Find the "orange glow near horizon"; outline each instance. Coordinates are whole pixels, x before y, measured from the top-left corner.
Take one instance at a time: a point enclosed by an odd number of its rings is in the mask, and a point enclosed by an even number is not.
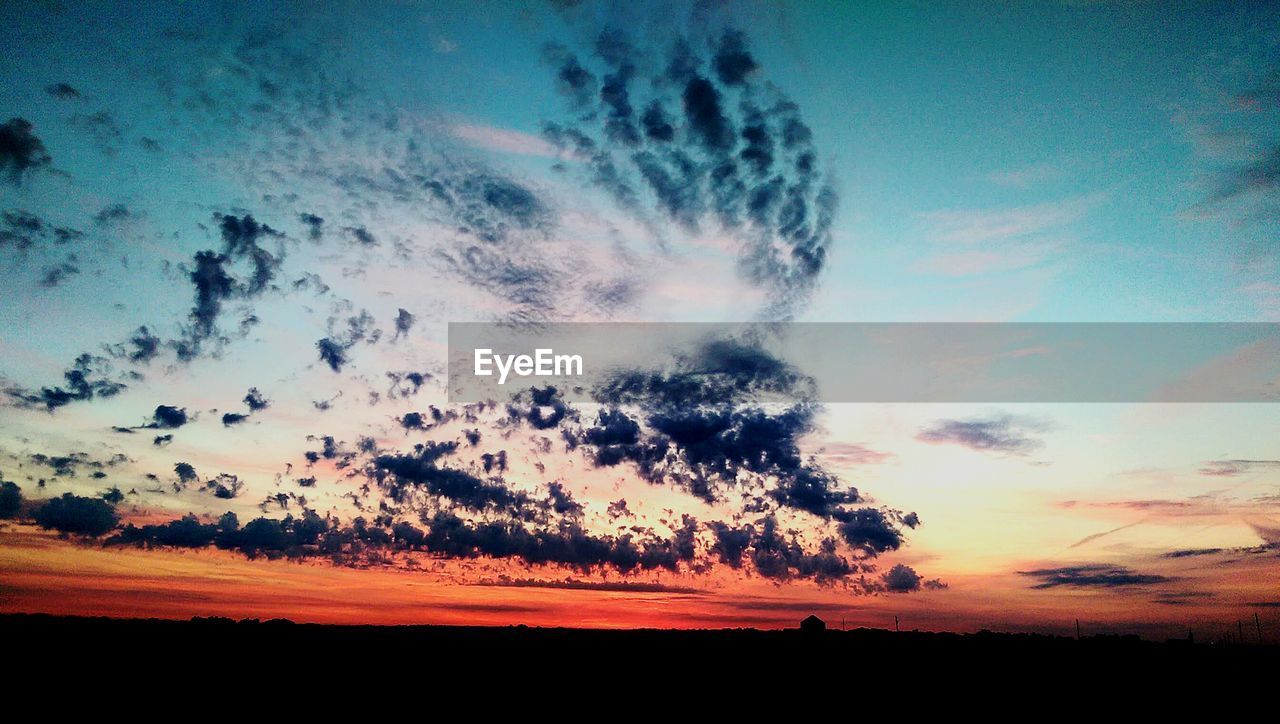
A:
[[[180,619],[202,616],[290,620],[308,623],[398,625],[406,624],[607,628],[790,628],[811,612],[827,620],[829,626],[892,628],[896,615],[903,629],[967,632],[983,629],[1070,634],[1078,617],[1088,632],[1136,633],[1152,638],[1184,635],[1190,627],[1212,637],[1247,616],[1239,606],[1273,591],[1278,581],[1271,567],[1260,562],[1229,582],[1215,583],[1227,592],[1210,599],[1181,601],[1164,607],[1177,613],[1156,619],[1147,591],[1136,609],[1134,597],[1085,592],[1039,596],[1014,576],[966,576],[951,579],[949,590],[906,595],[854,596],[846,591],[807,584],[781,586],[754,579],[720,576],[609,579],[609,583],[659,583],[671,590],[590,588],[601,579],[552,570],[518,571],[504,579],[490,574],[505,567],[488,561],[462,562],[429,561],[420,568],[344,568],[320,561],[253,560],[218,550],[148,550],[85,545],[24,525],[10,525],[0,532],[0,613],[43,613],[63,615]],[[567,580],[582,588],[553,587]]]

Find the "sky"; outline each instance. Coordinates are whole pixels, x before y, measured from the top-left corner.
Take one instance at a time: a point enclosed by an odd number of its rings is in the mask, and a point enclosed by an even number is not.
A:
[[[0,528],[0,610],[127,616],[229,615],[335,622],[649,626],[791,626],[809,612],[855,625],[967,631],[985,629],[1138,633],[1150,637],[1229,631],[1255,614],[1280,637],[1280,418],[1273,404],[760,404],[758,395],[796,382],[749,344],[710,345],[631,393],[571,403],[538,388],[484,405],[447,402],[447,322],[1280,322],[1280,14],[1271,3],[992,2],[980,3],[543,3],[153,3],[8,2],[0,39],[0,449],[0,475],[23,499]]]

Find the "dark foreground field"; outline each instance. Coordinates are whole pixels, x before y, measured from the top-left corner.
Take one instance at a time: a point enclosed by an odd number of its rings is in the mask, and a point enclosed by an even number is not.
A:
[[[1194,643],[1187,641],[1152,642],[1130,637],[1087,637],[1081,640],[1032,634],[895,632],[875,629],[811,632],[795,630],[601,630],[554,628],[430,626],[336,626],[273,621],[205,619],[186,621],[60,617],[39,615],[0,615],[0,638],[13,658],[34,662],[108,662],[118,670],[221,667],[232,663],[239,674],[255,668],[290,672],[368,665],[398,670],[454,667],[463,672],[516,665],[527,675],[547,674],[537,667],[567,661],[590,669],[632,665],[671,673],[689,666],[703,672],[741,672],[782,666],[799,673],[810,671],[821,679],[863,673],[935,670],[958,676],[998,673],[1019,676],[1049,676],[1057,672],[1104,671],[1123,676],[1148,675],[1156,671],[1189,673],[1198,670],[1275,672],[1280,661],[1280,647]]]

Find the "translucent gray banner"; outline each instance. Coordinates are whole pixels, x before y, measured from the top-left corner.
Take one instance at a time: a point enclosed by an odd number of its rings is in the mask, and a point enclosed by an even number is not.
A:
[[[714,380],[724,389],[759,401],[800,399],[826,402],[1009,403],[1280,402],[1280,323],[563,323],[532,325],[449,323],[448,399],[452,402],[502,400],[531,387],[555,386],[568,402],[616,401],[661,390],[669,401],[679,399],[682,382]]]

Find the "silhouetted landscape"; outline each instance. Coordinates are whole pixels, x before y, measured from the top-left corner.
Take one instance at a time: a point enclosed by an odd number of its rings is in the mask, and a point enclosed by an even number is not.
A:
[[[1280,648],[1274,645],[1206,643],[1180,639],[1156,642],[1129,635],[1099,635],[1076,638],[1029,633],[981,632],[964,634],[858,628],[853,630],[665,629],[594,629],[526,626],[336,625],[297,623],[284,619],[258,620],[211,617],[180,620],[70,617],[35,614],[0,615],[0,634],[6,642],[39,652],[47,641],[62,642],[53,652],[58,659],[104,654],[122,664],[162,657],[175,663],[206,664],[223,656],[244,660],[260,657],[366,657],[390,664],[410,664],[429,654],[433,661],[461,661],[503,653],[614,655],[633,658],[695,654],[704,661],[796,655],[817,656],[814,661],[853,655],[861,665],[908,665],[912,662],[992,664],[1001,667],[1031,665],[1032,671],[1085,665],[1108,668],[1141,665],[1161,667],[1274,664],[1280,662]]]

